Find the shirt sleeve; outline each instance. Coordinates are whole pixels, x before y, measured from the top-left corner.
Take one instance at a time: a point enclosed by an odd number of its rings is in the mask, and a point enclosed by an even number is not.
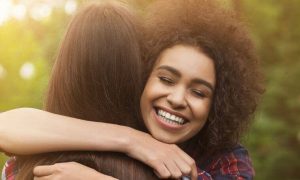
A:
[[[2,180],[14,180],[17,173],[17,171],[15,161],[16,161],[15,157],[13,157],[9,159],[5,164],[2,170]]]
[[[233,151],[220,154],[208,167],[207,165],[206,171],[200,170],[198,170],[198,180],[212,180],[210,179],[217,180],[252,180],[254,177],[255,173],[253,168],[252,163],[247,150],[241,146],[237,146]]]

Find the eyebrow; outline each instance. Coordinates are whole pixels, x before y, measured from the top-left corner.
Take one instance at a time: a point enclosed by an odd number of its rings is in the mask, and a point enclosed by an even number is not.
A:
[[[192,83],[201,84],[209,88],[209,90],[210,88],[212,92],[214,92],[214,88],[212,84],[205,80],[200,78],[195,78],[197,79],[193,79],[192,82]],[[177,76],[181,76],[181,73],[176,69],[172,67],[165,65],[158,67],[157,70],[166,70]]]

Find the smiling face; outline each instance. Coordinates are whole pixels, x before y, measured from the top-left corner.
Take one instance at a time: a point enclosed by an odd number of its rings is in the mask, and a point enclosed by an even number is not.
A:
[[[163,51],[154,66],[148,80],[141,98],[141,110],[145,125],[154,138],[167,143],[180,143],[185,141],[197,134],[203,127],[207,119],[212,101],[214,89],[216,81],[215,76],[215,70],[213,60],[196,47],[184,45],[177,45]]]

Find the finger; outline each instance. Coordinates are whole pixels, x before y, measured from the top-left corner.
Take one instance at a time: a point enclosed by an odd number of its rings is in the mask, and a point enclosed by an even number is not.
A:
[[[180,170],[182,173],[182,175],[185,175],[190,176],[192,171],[192,167],[190,167],[190,166],[185,160],[180,157],[179,158],[177,157],[173,159],[177,166]]]
[[[185,161],[185,163],[183,163],[189,167],[183,166],[178,165],[181,167],[184,174],[187,175],[191,176],[191,178],[192,180],[197,179],[198,175],[197,168],[196,164],[193,158],[192,158],[186,153],[178,147],[177,148],[177,153],[183,158],[181,159]],[[178,159],[176,163],[182,163]]]
[[[177,146],[175,146],[176,151],[178,154],[179,155],[190,165],[191,165],[195,164],[194,159],[189,155]]]
[[[182,175],[182,173],[180,169],[177,165],[174,160],[170,160],[166,162],[165,161],[165,165],[171,174],[171,177],[177,179],[175,178],[180,178]]]
[[[198,178],[198,173],[196,165],[194,165],[196,166],[192,168],[191,177],[192,180],[197,180]]]
[[[185,175],[189,176],[191,179],[192,180],[197,180],[198,178],[197,166],[196,165],[194,160],[192,159],[188,159],[190,160],[186,160],[189,162],[186,162],[187,167],[182,167],[183,170],[184,168],[185,174]]]
[[[34,168],[33,173],[34,175],[38,177],[43,176],[48,176],[52,174],[54,174],[55,170],[53,165],[45,165],[41,166],[38,166]]]
[[[171,174],[165,165],[162,163],[163,164],[156,165],[154,168],[154,172],[158,178],[163,179],[165,179],[171,177]]]
[[[180,169],[183,175],[187,175],[186,176],[191,178],[193,180],[197,179],[198,173],[197,174],[197,169],[196,165],[193,160],[188,162],[187,163],[184,159],[178,158],[180,159],[174,159],[175,162]]]

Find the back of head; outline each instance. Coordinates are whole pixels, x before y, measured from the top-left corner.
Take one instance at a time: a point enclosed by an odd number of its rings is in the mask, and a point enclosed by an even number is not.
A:
[[[104,121],[126,125],[134,126],[136,122],[129,122],[138,113],[138,102],[141,90],[141,73],[139,24],[137,17],[126,5],[112,1],[105,1],[103,2],[94,2],[87,5],[76,14],[69,25],[68,29],[62,42],[53,70],[49,85],[49,89],[45,106],[46,110],[52,112],[69,116],[95,121]]]
[[[141,91],[141,68],[139,42],[139,23],[135,16],[128,8],[121,4],[110,1],[102,3],[92,3],[86,6],[76,14],[70,23],[62,43],[55,63],[49,85],[49,89],[45,106],[45,110],[55,113],[92,121],[102,121],[135,127],[137,126],[137,115],[139,99]],[[82,163],[88,166],[105,173],[108,167],[105,163],[100,164],[107,155],[102,155],[102,153],[90,152],[57,152],[16,158],[19,169],[17,179],[33,179],[33,169],[35,165],[50,164],[58,162],[75,161]],[[125,176],[138,173],[135,168],[141,167],[139,162],[130,159],[124,155],[119,155],[111,159],[110,168],[125,169],[117,173],[124,179],[132,179]],[[133,166],[133,169],[124,168]],[[119,160],[125,158],[126,160]]]

